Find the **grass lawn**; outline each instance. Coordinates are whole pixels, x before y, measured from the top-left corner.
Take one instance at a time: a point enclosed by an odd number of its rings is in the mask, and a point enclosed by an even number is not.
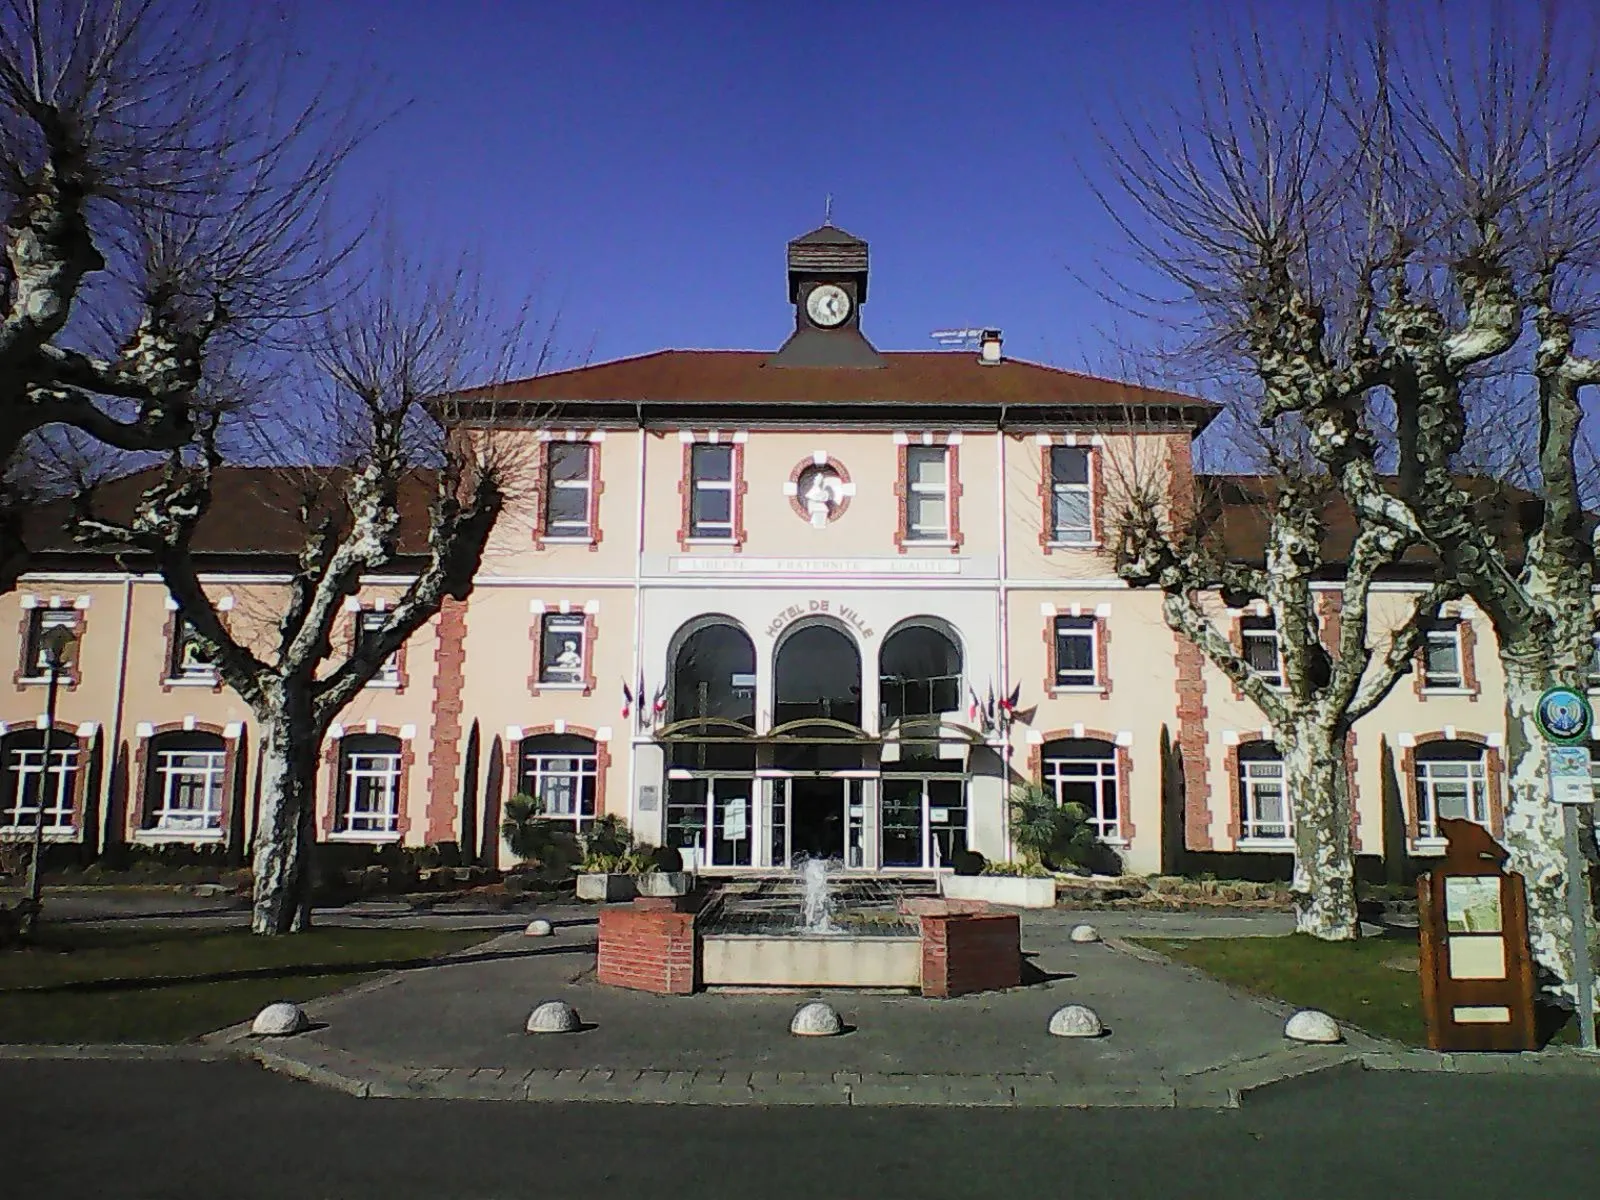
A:
[[[270,1002],[285,1000],[300,1002],[344,988],[389,968],[416,964],[493,936],[470,930],[315,928],[303,934],[280,938],[254,938],[245,930],[56,926],[44,925],[37,945],[0,953],[0,1043],[181,1042],[249,1018]]]
[[[1324,942],[1303,934],[1280,937],[1225,938],[1181,940],[1140,938],[1136,941],[1174,960],[1188,963],[1227,983],[1301,1007],[1316,1008],[1364,1030],[1414,1046],[1423,1046],[1426,1042],[1415,941],[1373,938],[1341,943]],[[1569,1022],[1554,1035],[1552,1042],[1577,1044],[1576,1022]],[[1384,964],[1408,962],[1409,970]]]

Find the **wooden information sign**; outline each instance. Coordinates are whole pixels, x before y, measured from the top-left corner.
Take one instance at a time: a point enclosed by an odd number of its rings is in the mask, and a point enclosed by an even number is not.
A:
[[[1440,867],[1418,878],[1421,990],[1429,1049],[1442,1051],[1537,1050],[1533,964],[1529,950],[1523,877],[1503,869],[1509,853],[1479,823],[1440,817],[1437,825],[1448,841],[1446,855]]]

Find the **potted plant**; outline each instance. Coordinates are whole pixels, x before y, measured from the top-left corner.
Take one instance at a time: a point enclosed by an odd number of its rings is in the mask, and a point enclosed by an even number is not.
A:
[[[631,899],[636,893],[632,864],[625,856],[590,852],[577,866],[575,889],[577,899],[602,902],[609,902]]]
[[[1087,814],[1080,804],[1058,805],[1052,793],[1036,782],[1016,786],[1010,800],[1012,842],[1021,858],[1021,863],[986,863],[978,875],[950,874],[941,875],[941,891],[947,898],[982,900],[1013,907],[1050,908],[1056,903],[1056,883],[1045,862],[1050,855],[1074,847],[1083,829],[1088,829]]]
[[[683,869],[684,864],[680,851],[672,847],[658,847],[639,853],[639,869],[635,876],[635,885],[640,895],[651,896],[680,896],[688,894],[692,883],[692,875]]]

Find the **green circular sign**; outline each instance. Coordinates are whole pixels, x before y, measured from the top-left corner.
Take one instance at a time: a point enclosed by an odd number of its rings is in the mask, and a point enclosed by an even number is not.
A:
[[[1560,743],[1581,742],[1587,738],[1593,725],[1593,712],[1587,698],[1581,691],[1566,686],[1557,686],[1545,690],[1538,701],[1535,712],[1536,723],[1547,739]]]

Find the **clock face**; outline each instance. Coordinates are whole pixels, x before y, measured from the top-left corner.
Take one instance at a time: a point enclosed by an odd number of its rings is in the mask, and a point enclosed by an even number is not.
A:
[[[824,284],[812,289],[808,295],[806,303],[807,314],[816,325],[827,328],[839,325],[849,316],[851,304],[848,294],[839,286],[832,284]]]

